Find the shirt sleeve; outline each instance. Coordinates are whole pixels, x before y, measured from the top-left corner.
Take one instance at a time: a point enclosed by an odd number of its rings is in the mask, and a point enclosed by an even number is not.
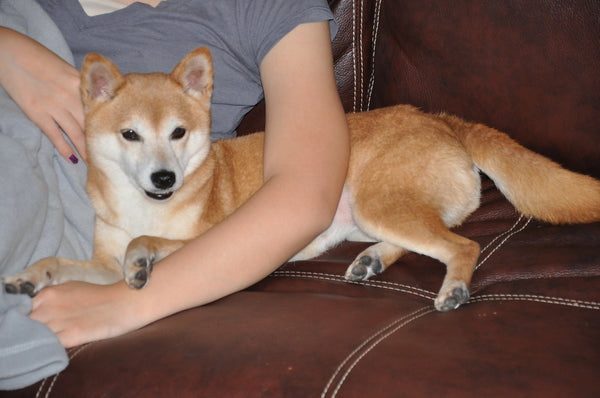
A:
[[[335,37],[338,27],[334,19],[333,14],[326,0],[256,0],[252,1],[240,0],[238,4],[238,18],[240,29],[240,40],[254,66],[258,70],[263,59],[274,46],[287,34],[300,24],[313,22],[328,21],[330,25],[331,39]]]

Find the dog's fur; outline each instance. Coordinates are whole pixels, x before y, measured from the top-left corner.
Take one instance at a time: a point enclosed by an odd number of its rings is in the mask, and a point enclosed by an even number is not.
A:
[[[220,221],[248,199],[262,184],[263,135],[259,133],[210,144],[210,100],[212,92],[212,63],[208,50],[200,48],[187,55],[170,74],[130,74],[123,77],[113,63],[99,55],[91,54],[86,57],[82,70],[81,91],[86,113],[86,130],[89,160],[88,191],[96,212],[95,249],[92,261],[77,261],[61,258],[44,259],[19,274],[2,279],[7,292],[35,294],[44,287],[70,280],[81,280],[105,284],[124,279],[133,288],[142,288],[147,282],[153,264]],[[449,228],[459,225],[480,205],[480,170],[484,171],[522,214],[552,223],[586,223],[600,220],[600,182],[590,177],[567,171],[544,157],[524,148],[502,133],[482,125],[467,123],[453,116],[425,114],[410,106],[396,106],[348,116],[352,149],[346,184],[333,224],[293,259],[308,259],[345,239],[378,241],[359,255],[345,273],[348,280],[362,280],[378,274],[409,250],[438,259],[447,266],[447,273],[434,306],[441,311],[452,310],[469,299],[468,287],[480,249],[477,243],[451,232]]]

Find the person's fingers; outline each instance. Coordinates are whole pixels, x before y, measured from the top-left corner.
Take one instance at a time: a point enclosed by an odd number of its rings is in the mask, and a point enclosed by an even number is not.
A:
[[[85,160],[87,160],[87,156],[85,142],[85,136],[83,128],[79,122],[72,113],[67,113],[61,117],[60,120],[56,120],[56,123],[61,127],[64,132],[69,138],[71,142],[75,147],[80,156]]]
[[[53,119],[48,117],[33,120],[56,148],[60,155],[74,164],[78,163],[79,160],[71,147],[63,135],[59,127]]]

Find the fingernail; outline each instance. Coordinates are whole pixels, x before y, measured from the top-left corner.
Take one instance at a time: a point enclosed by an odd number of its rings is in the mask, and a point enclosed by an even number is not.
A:
[[[72,154],[69,156],[69,160],[73,163],[71,164],[77,164],[79,160],[78,159],[74,154]]]

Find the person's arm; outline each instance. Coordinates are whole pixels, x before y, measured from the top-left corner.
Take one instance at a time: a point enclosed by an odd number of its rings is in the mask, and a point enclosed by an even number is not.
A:
[[[75,162],[73,151],[63,136],[58,126],[64,130],[81,156],[86,157],[83,128],[83,109],[79,92],[79,71],[42,45],[30,38],[8,28],[0,27],[0,84],[26,114],[48,137],[63,157]]]
[[[264,169],[264,184],[254,196],[223,222],[156,264],[149,284],[142,290],[132,290],[122,282],[107,286],[71,283],[43,289],[34,299],[34,308],[31,317],[47,324],[67,347],[122,334],[179,311],[208,303],[245,288],[264,278],[307,244],[331,223],[345,179],[349,154],[349,138],[347,124],[334,81],[328,24],[323,22],[300,25],[287,35],[268,53],[261,66],[267,110]]]

